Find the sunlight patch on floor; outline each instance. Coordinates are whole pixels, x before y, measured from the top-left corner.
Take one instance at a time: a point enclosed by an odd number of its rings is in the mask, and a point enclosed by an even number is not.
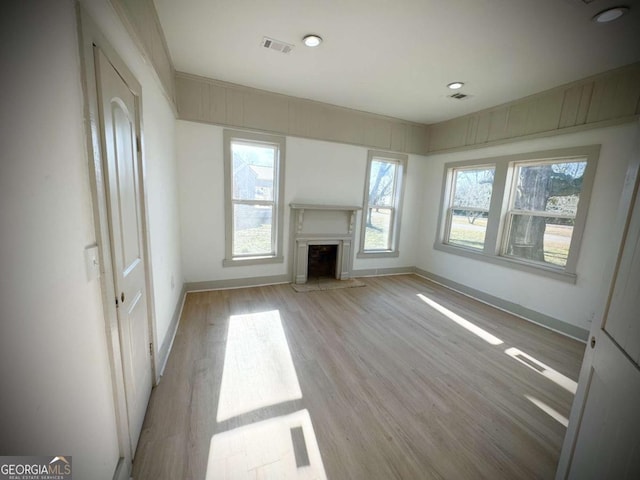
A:
[[[288,415],[272,418],[214,435],[211,441],[206,476],[206,480],[230,479],[267,479],[326,480],[326,475],[308,410],[304,409]]]
[[[499,345],[504,343],[502,340],[493,335],[469,321],[458,315],[422,294],[417,294],[418,297],[430,306],[470,332],[492,345]]]
[[[505,353],[532,370],[547,378],[568,391],[573,394],[575,394],[577,389],[577,383],[554,369],[516,348],[512,347],[505,350]]]
[[[302,398],[302,394],[278,310],[256,313],[230,316],[221,387],[216,418],[218,422],[255,410],[293,400]]]
[[[505,353],[524,365],[560,386],[575,395],[577,388],[577,383],[544,363],[514,347],[505,349]],[[422,294],[417,294],[417,296],[431,307],[470,332],[481,338],[491,345],[502,345],[504,342],[490,333],[451,311],[433,300]]]
[[[569,422],[568,419],[551,407],[544,402],[534,397],[528,396],[530,395],[525,395],[526,398],[535,405],[565,427],[567,427]]]

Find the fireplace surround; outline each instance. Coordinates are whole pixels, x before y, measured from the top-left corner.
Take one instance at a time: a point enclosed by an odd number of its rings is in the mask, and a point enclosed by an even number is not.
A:
[[[353,267],[353,254],[356,216],[361,207],[349,205],[330,205],[299,203],[291,203],[292,219],[293,273],[293,282],[297,284],[307,283],[308,273],[309,245],[336,245],[336,259],[335,278],[342,280],[350,279]]]

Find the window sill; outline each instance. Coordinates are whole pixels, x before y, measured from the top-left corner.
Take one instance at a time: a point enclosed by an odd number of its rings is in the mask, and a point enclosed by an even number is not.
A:
[[[270,264],[283,263],[285,259],[281,256],[270,256],[266,257],[253,257],[241,258],[223,259],[223,267],[229,267],[250,266],[257,265]]]
[[[575,284],[577,280],[577,274],[563,271],[554,268],[519,260],[515,258],[509,257],[489,255],[485,253],[471,250],[461,247],[436,242],[433,249],[465,257],[530,273],[543,276],[568,283]]]
[[[371,251],[365,252],[361,251],[357,253],[356,257],[362,259],[371,258],[369,259],[376,258],[391,258],[399,256],[399,251]]]

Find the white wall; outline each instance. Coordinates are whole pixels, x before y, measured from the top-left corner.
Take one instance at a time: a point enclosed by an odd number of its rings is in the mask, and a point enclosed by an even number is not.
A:
[[[3,8],[2,22],[3,42],[1,63],[5,72],[2,82],[0,192],[0,338],[0,452],[4,455],[73,455],[74,478],[111,478],[118,459],[118,449],[99,282],[86,280],[83,248],[95,242],[83,121],[83,103],[74,6],[72,1],[15,2]]]
[[[172,333],[170,323],[177,306],[181,301],[180,295],[184,281],[181,260],[176,151],[175,138],[175,119],[167,101],[156,88],[143,88],[144,151],[146,166],[147,203],[148,207],[155,309],[157,329],[156,352]]]
[[[0,454],[72,454],[76,478],[112,478],[118,455],[107,346],[99,282],[86,280],[83,249],[95,242],[83,119],[83,106],[74,3],[70,0],[17,2],[3,9],[1,26],[4,36],[0,60],[7,73],[2,80],[0,191],[0,434]],[[585,328],[602,297],[602,284],[615,244],[609,236],[636,129],[629,125],[463,152],[428,157],[410,155],[399,258],[355,261],[355,269],[390,268],[416,265],[436,274]],[[578,269],[578,284],[573,285],[433,250],[444,162],[591,143],[603,144]],[[81,2],[143,86],[144,148],[158,345],[166,338],[183,280],[201,281],[287,274],[289,264],[224,268],[224,217],[222,128],[183,121],[176,122],[158,81],[105,0],[85,0]],[[287,139],[285,202],[297,201],[362,204],[367,148],[291,137]],[[285,254],[289,255],[289,213],[286,209]]]
[[[284,264],[234,267],[222,267],[225,250],[223,154],[223,127],[178,120],[177,131],[177,143],[178,147],[183,270],[187,282],[193,282],[282,275],[289,274],[290,251],[289,206],[290,202],[362,205],[363,199],[368,148],[293,137],[286,137],[285,184]],[[354,269],[369,269],[413,266],[416,225],[411,219],[418,217],[419,191],[419,176],[408,180],[405,196],[399,257],[382,259],[355,259]],[[425,158],[410,154],[408,169],[410,175],[419,170]],[[355,237],[359,240],[359,222]]]
[[[427,170],[424,179],[424,204],[417,257],[417,267],[463,285],[588,330],[594,315],[605,296],[604,285],[609,276],[617,239],[611,238],[626,169],[631,156],[637,131],[635,123],[629,123],[624,125],[473,150],[429,156]],[[443,176],[445,163],[449,162],[591,144],[602,145],[583,238],[577,268],[577,281],[575,285],[542,276],[459,256],[434,249]]]
[[[3,9],[1,62],[7,73],[2,80],[0,192],[0,349],[0,453],[22,455],[72,455],[75,478],[112,478],[119,456],[108,351],[99,280],[87,281],[83,250],[96,242],[86,144],[75,5],[72,0],[15,2]],[[183,281],[180,258],[175,149],[175,121],[172,110],[148,64],[138,52],[106,0],[89,0],[81,2],[142,85],[144,146],[157,332],[160,343],[167,334]]]
[[[169,328],[175,308],[181,300],[180,296],[183,280],[180,252],[180,243],[175,131],[176,122],[173,111],[150,64],[136,47],[108,1],[102,0],[81,0],[82,5],[115,50],[142,86],[143,153],[145,164],[149,233],[151,241],[151,254],[157,337],[154,342],[156,353],[166,338],[174,333]]]

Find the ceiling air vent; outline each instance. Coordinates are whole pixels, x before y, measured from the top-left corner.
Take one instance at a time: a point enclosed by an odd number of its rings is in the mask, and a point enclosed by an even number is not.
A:
[[[265,48],[277,51],[286,54],[290,53],[294,46],[294,45],[267,37],[264,37],[260,45]]]
[[[470,96],[466,94],[457,92],[449,96],[449,98],[450,98],[458,100],[461,100],[469,98]]]

